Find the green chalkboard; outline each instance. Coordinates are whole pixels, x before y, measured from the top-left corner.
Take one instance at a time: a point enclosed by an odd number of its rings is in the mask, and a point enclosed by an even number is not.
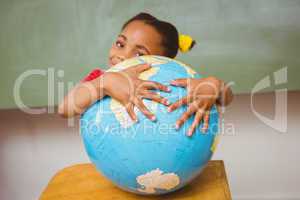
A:
[[[66,91],[68,81],[77,82],[92,69],[99,66],[105,68],[109,49],[124,22],[132,16],[142,11],[149,12],[161,19],[167,20],[175,24],[180,32],[192,35],[198,42],[196,47],[190,53],[178,56],[177,59],[189,64],[205,76],[214,75],[226,81],[232,81],[236,84],[232,88],[235,93],[249,93],[259,80],[286,66],[288,73],[287,83],[279,86],[274,84],[262,91],[270,91],[284,87],[290,90],[300,90],[300,81],[298,77],[300,70],[300,1],[294,0],[251,0],[245,1],[235,0],[177,1],[171,0],[98,0],[0,0],[0,108],[16,108],[14,93],[14,88],[17,89],[16,80],[21,81],[19,96],[25,105],[32,106],[44,106],[53,101],[57,103],[59,98],[58,89],[63,84]],[[54,74],[54,83],[49,88],[54,94],[53,99],[48,100],[48,77]],[[22,79],[30,69],[39,71],[30,71],[37,73]],[[272,82],[274,77],[270,76]],[[59,70],[64,71],[63,75]]]

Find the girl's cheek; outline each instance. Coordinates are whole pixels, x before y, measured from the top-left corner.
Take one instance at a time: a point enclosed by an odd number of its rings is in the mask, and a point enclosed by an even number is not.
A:
[[[110,51],[110,54],[113,55],[117,54],[119,50],[115,45],[113,45]]]
[[[111,53],[109,54],[113,53],[115,47],[114,46],[113,44],[112,46],[109,52]]]

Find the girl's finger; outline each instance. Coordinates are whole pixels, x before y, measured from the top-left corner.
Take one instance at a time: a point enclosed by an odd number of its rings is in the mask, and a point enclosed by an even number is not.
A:
[[[137,122],[137,117],[134,111],[134,105],[132,103],[128,103],[130,104],[126,105],[126,107],[125,107],[127,112],[132,120],[136,122]]]
[[[155,121],[156,119],[156,118],[148,109],[144,104],[141,99],[135,98],[134,102],[138,109],[148,118],[152,121]]]
[[[147,63],[143,64],[135,65],[135,66],[128,68],[131,70],[133,70],[137,73],[141,73],[145,71],[150,69],[151,67],[151,65]]]
[[[151,81],[145,81],[142,83],[142,87],[143,86],[148,89],[153,89],[160,90],[166,92],[170,92],[170,88],[164,85],[157,82]]]
[[[167,100],[168,99],[162,97],[158,94],[153,92],[146,92],[143,96],[143,98],[149,99],[167,106],[171,103]]]
[[[202,131],[205,133],[207,130],[209,126],[210,111],[206,111],[204,116],[203,119],[203,124]]]
[[[188,79],[184,78],[185,79],[177,79],[173,80],[169,83],[171,83],[171,85],[182,87],[186,87],[188,84]]]
[[[192,136],[192,135],[194,132],[196,128],[200,123],[203,116],[203,112],[199,110],[199,111],[196,112],[194,120],[190,128],[187,133],[188,136]]]
[[[188,110],[184,113],[182,115],[177,121],[175,127],[176,125],[176,129],[179,129],[185,121],[189,119],[189,117],[195,113],[197,109],[196,106],[192,105],[191,104],[188,108]]]
[[[188,98],[187,96],[183,98],[178,100],[174,103],[169,106],[168,108],[168,112],[171,112],[175,110],[181,106],[187,104],[188,102]]]

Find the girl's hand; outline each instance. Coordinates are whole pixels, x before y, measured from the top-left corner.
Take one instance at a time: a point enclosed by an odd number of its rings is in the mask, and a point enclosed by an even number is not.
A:
[[[171,112],[176,109],[183,105],[188,105],[187,111],[177,120],[176,125],[176,129],[180,128],[184,122],[194,114],[196,115],[193,122],[187,133],[190,137],[203,119],[204,123],[202,130],[205,132],[208,128],[210,112],[211,107],[215,104],[219,96],[221,88],[222,81],[219,80],[213,77],[207,77],[209,78],[196,79],[192,78],[184,79],[177,79],[172,81],[171,84],[175,86],[183,87],[187,87],[188,95],[169,106],[168,111]]]
[[[137,117],[134,111],[135,106],[148,118],[154,122],[157,118],[151,113],[143,103],[142,99],[149,99],[167,106],[169,105],[169,101],[151,90],[160,90],[166,92],[170,92],[170,89],[168,87],[156,82],[142,80],[138,78],[141,73],[151,68],[150,64],[141,64],[124,70],[119,72],[109,72],[105,73],[105,83],[104,93],[109,96],[110,96],[118,101],[123,105],[124,105],[128,113],[132,120],[137,121]]]

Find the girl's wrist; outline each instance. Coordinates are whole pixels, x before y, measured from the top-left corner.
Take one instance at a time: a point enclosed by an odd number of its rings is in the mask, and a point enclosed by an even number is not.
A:
[[[105,92],[107,88],[107,86],[108,82],[107,84],[108,77],[107,79],[109,73],[105,73],[103,74],[97,78],[91,81],[91,82],[94,86],[94,87],[96,90],[97,94],[97,98],[99,98],[105,96],[106,94]]]
[[[211,76],[207,78],[210,80],[209,82],[214,84],[215,90],[216,100],[216,104],[222,105],[220,104],[222,104],[223,92],[224,86],[223,88],[224,83],[223,81],[216,78],[216,77]]]
[[[114,77],[112,77],[114,73],[115,72],[107,72],[105,73],[101,76],[99,81],[101,82],[97,85],[100,87],[96,89],[98,89],[98,91],[102,92],[104,96],[109,94],[110,88],[111,90],[111,85],[110,80]]]

